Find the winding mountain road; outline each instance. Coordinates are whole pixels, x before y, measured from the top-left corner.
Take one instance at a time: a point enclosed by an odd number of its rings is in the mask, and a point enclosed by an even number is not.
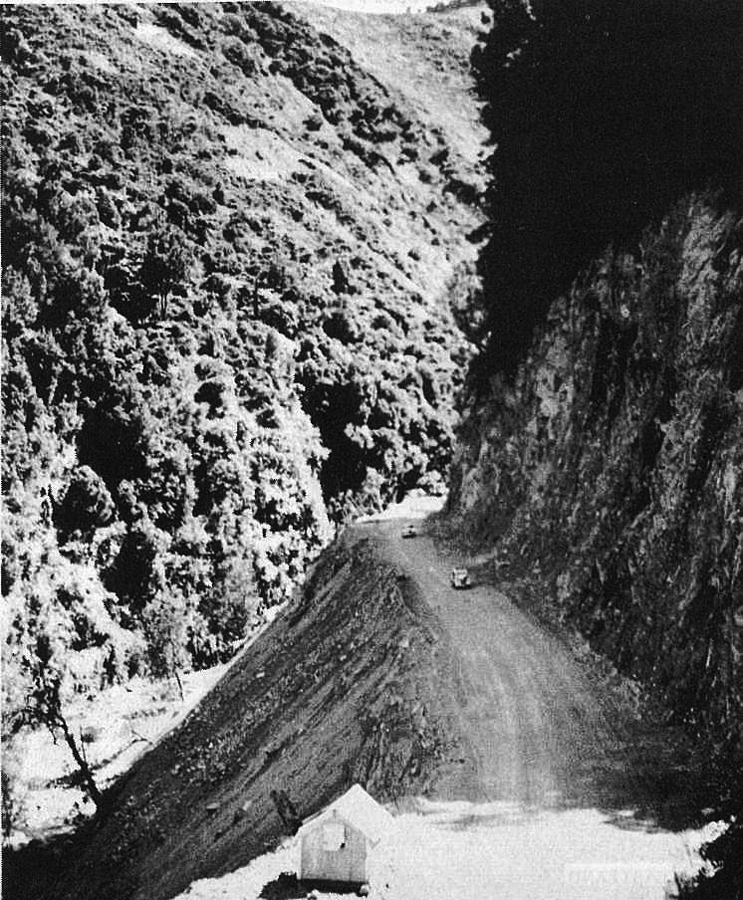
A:
[[[402,529],[414,520],[396,519],[358,526],[367,536],[373,534],[379,541],[385,556],[417,583],[427,603],[443,624],[462,667],[458,675],[464,689],[462,698],[451,698],[450,713],[461,723],[461,733],[467,735],[476,770],[466,783],[451,785],[451,794],[461,793],[473,800],[506,800],[540,808],[590,803],[615,806],[632,781],[608,698],[587,678],[563,644],[535,624],[502,593],[489,584],[477,584],[467,590],[456,590],[449,585],[450,568],[465,561],[444,556],[424,532],[411,539],[402,539]]]

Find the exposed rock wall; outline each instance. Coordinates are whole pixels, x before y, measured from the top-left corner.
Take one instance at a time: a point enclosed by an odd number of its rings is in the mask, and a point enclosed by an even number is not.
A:
[[[552,307],[547,324],[511,387],[493,377],[488,395],[469,406],[464,419],[449,504],[451,515],[462,520],[468,537],[482,549],[493,548],[491,565],[499,572],[511,572],[545,605],[576,625],[624,671],[658,687],[679,718],[726,739],[740,738],[741,721],[743,626],[743,346],[741,221],[716,207],[714,199],[695,196],[680,202],[657,229],[646,232],[635,253],[607,250]]]

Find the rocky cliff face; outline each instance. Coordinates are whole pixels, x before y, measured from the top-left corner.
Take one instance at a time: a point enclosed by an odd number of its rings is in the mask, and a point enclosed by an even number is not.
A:
[[[490,0],[494,25],[473,55],[493,143],[488,191],[489,239],[478,263],[484,286],[467,312],[483,349],[473,364],[449,509],[501,578],[509,571],[514,593],[538,605],[545,615],[575,625],[601,653],[648,688],[675,720],[685,722],[703,745],[740,755],[743,633],[741,431],[743,392],[743,325],[741,308],[740,9],[732,2],[699,3],[593,0]],[[705,896],[733,896],[728,886],[740,882],[740,825],[710,855],[731,860]],[[740,820],[742,782],[736,777],[724,785],[719,815]]]
[[[519,581],[542,608],[575,625],[624,671],[659,690],[678,718],[733,744],[741,737],[743,622],[743,344],[741,221],[709,198],[692,195],[675,206],[659,227],[646,231],[635,253],[606,252],[553,304],[542,337],[534,343],[513,384],[492,377],[489,390],[466,409],[449,507],[475,545],[490,552],[492,571]]]

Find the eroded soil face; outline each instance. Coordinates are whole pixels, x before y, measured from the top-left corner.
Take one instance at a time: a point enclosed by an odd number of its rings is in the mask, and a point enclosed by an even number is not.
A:
[[[309,815],[355,781],[365,784],[374,795],[386,800],[433,791],[437,782],[464,758],[447,705],[440,700],[457,692],[448,638],[411,580],[379,554],[375,542],[358,539],[343,542],[324,556],[310,577],[304,596],[286,610],[244,654],[183,724],[138,762],[111,792],[109,813],[81,839],[83,849],[48,896],[84,898],[105,896],[149,898],[172,896],[196,878],[228,872],[273,847],[283,828],[269,794],[273,789],[286,791],[301,818]]]

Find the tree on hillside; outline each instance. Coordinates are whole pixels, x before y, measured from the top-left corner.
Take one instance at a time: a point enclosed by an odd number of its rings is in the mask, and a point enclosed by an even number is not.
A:
[[[189,605],[184,597],[172,589],[167,591],[161,588],[149,604],[143,616],[148,640],[148,652],[151,672],[154,677],[165,679],[173,678],[176,682],[181,700],[185,699],[180,675],[189,661],[187,644],[189,619],[188,613]]]
[[[161,228],[149,235],[145,252],[139,272],[139,279],[145,291],[157,299],[158,315],[163,318],[167,315],[169,298],[173,290],[185,280],[190,264],[190,254],[185,244],[185,235],[173,226]]]
[[[18,641],[4,660],[4,680],[14,685],[17,702],[3,709],[4,730],[12,736],[18,733],[22,728],[43,726],[49,730],[55,742],[61,734],[78,768],[86,790],[98,810],[102,805],[102,796],[85,753],[83,742],[76,737],[66,714],[64,701],[65,683],[68,679],[67,664],[69,627],[63,620],[53,603],[41,600],[35,620],[33,633],[26,633],[26,640]]]
[[[114,518],[115,512],[112,498],[102,479],[89,466],[81,466],[74,473],[64,497],[55,512],[55,523],[62,538],[75,533],[88,534],[98,527],[106,525]]]

